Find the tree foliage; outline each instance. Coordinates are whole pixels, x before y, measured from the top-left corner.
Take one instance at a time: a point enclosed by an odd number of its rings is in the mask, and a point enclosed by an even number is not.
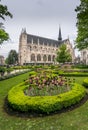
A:
[[[7,16],[11,18],[12,18],[12,14],[8,11],[8,7],[5,5],[0,4],[0,18],[3,20],[7,19],[4,17],[8,17]],[[4,43],[3,42],[8,40],[9,39],[9,35],[8,34],[5,30],[3,26],[3,23],[0,23],[0,44]],[[0,0],[0,1],[1,1],[2,0]]]
[[[8,40],[9,38],[8,32],[7,34],[4,29],[0,29],[0,44],[4,43],[3,42]]]
[[[78,31],[77,33],[79,34],[77,34],[76,43],[76,47],[80,50],[81,50],[88,47],[88,0],[80,0],[80,5],[76,7],[75,11],[77,12],[77,25],[76,23]]]
[[[56,57],[57,62],[61,63],[70,62],[72,61],[72,58],[70,53],[69,53],[65,44],[62,44],[59,49],[57,53],[57,59]]]
[[[9,54],[6,60],[6,63],[10,65],[11,64],[17,64],[18,62],[18,52],[17,54],[16,50],[11,50],[9,53]]]

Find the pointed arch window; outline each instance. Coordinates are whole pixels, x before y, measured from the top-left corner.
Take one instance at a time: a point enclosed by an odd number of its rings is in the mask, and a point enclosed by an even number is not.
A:
[[[41,61],[41,55],[39,53],[37,56],[37,61]]]
[[[35,54],[31,54],[31,61],[35,61]]]
[[[47,56],[45,54],[43,57],[43,61],[47,62],[45,61],[47,61]]]
[[[55,55],[52,56],[52,61],[55,61]]]
[[[51,55],[48,56],[48,61],[51,61]]]

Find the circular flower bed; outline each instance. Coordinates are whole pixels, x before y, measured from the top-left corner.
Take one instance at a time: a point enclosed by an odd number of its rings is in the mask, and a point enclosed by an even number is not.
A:
[[[55,112],[62,109],[62,108],[66,108],[77,103],[85,96],[86,92],[84,87],[78,84],[74,83],[75,80],[73,79],[71,82],[69,79],[69,81],[64,77],[58,76],[55,71],[51,70],[36,69],[38,70],[36,72],[32,70],[29,74],[29,78],[25,80],[26,81],[22,83],[15,86],[9,91],[7,99],[8,101],[9,106],[13,109],[22,112],[29,112],[44,113],[48,114],[54,112]],[[60,92],[60,89],[62,89],[63,91]],[[64,90],[63,87],[64,89],[65,87],[65,92]],[[67,91],[66,89],[67,87]]]
[[[8,99],[8,102],[10,106],[11,107],[15,110],[17,110],[23,112],[28,112],[26,111],[31,112],[31,111],[33,112],[44,113],[49,114],[49,113],[57,111],[77,103],[85,96],[86,92],[84,87],[78,84],[74,83],[74,86],[73,86],[71,91],[64,93],[52,96],[28,96],[24,94],[24,91],[28,86],[23,83],[22,83],[18,85],[13,87],[13,88],[9,91],[7,99]]]

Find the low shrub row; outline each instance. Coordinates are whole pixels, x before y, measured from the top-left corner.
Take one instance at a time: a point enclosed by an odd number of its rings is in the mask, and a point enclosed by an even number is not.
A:
[[[82,76],[85,77],[83,76],[88,77],[88,73],[81,73],[77,72],[73,72],[71,73],[59,73],[60,76],[74,76],[78,77]]]
[[[88,65],[80,64],[72,66],[74,68],[84,69],[88,69]]]
[[[7,99],[8,99],[8,103],[10,107],[11,107],[15,110],[17,110],[23,112],[29,112],[33,111],[31,112],[44,113],[49,114],[49,113],[57,111],[77,103],[85,96],[86,92],[84,87],[80,85],[75,83],[76,84],[73,84],[72,90],[68,92],[62,94],[51,96],[33,96],[35,97],[25,95],[24,92],[24,90],[28,87],[23,83],[20,84],[14,87],[9,91]]]
[[[88,78],[86,78],[85,80],[84,78],[83,85],[88,88]]]
[[[82,73],[88,73],[88,69],[66,69],[64,70],[63,68],[63,71],[67,73],[67,72],[71,73],[72,72],[76,72],[79,73],[77,72]]]

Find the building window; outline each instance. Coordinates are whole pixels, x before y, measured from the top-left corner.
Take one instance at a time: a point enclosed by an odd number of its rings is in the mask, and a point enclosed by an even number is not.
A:
[[[47,43],[45,41],[44,45],[47,46]]]
[[[48,56],[48,61],[51,61],[51,55]]]
[[[53,55],[52,60],[53,61],[55,61],[55,55]]]
[[[43,61],[47,62],[45,61],[47,61],[47,56],[45,54],[43,57]]]
[[[41,61],[41,55],[39,53],[37,56],[37,61]]]
[[[35,55],[33,54],[31,54],[31,61],[35,61]]]

